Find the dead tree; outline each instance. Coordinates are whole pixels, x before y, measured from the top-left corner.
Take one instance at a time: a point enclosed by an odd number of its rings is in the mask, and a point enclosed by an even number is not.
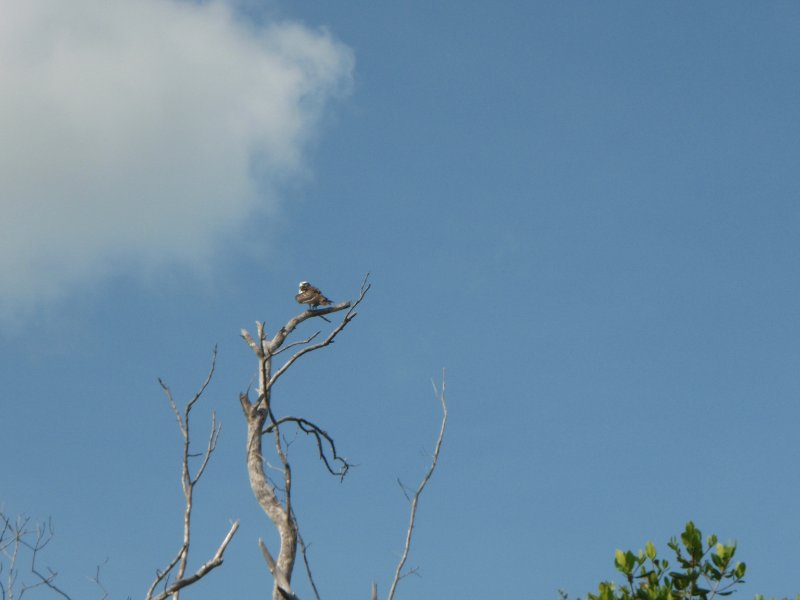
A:
[[[247,422],[246,456],[250,484],[256,500],[277,529],[280,544],[276,560],[263,541],[259,539],[259,545],[273,579],[273,600],[296,600],[291,583],[299,542],[311,586],[318,600],[319,596],[309,567],[292,502],[292,471],[281,430],[285,426],[294,426],[304,433],[313,437],[321,460],[331,474],[343,478],[351,465],[338,454],[334,440],[324,429],[307,419],[299,416],[276,416],[273,410],[273,391],[278,379],[304,355],[329,346],[356,315],[355,311],[370,289],[367,276],[362,283],[358,299],[321,309],[304,311],[291,319],[270,337],[263,322],[256,322],[256,337],[243,328],[241,335],[257,358],[258,386],[255,399],[251,399],[249,392],[240,395],[240,403]],[[389,595],[391,600],[400,579],[409,574],[402,571],[409,552],[416,511],[420,495],[435,469],[442,441],[446,419],[446,407],[443,384],[440,397],[444,415],[431,466],[414,494],[410,496],[411,514],[403,556],[397,568]],[[306,339],[287,343],[288,338],[303,321],[341,311],[346,311],[342,319],[323,340],[313,343],[320,335],[321,330]],[[280,465],[282,490],[267,476],[262,448],[263,438],[271,435]],[[280,365],[275,364],[276,357],[294,347],[294,353]],[[373,596],[377,590],[373,584]]]
[[[214,374],[217,352],[215,347],[211,365],[205,380],[193,398],[185,404],[182,411],[179,410],[169,387],[159,378],[159,383],[175,416],[183,438],[182,455],[181,481],[185,502],[183,518],[183,540],[176,555],[163,569],[157,570],[155,578],[147,592],[146,600],[164,600],[171,595],[174,600],[179,600],[180,590],[197,582],[214,569],[222,564],[224,553],[239,527],[239,521],[232,522],[230,528],[213,556],[199,567],[194,573],[186,574],[191,540],[191,519],[195,487],[203,475],[216,446],[221,427],[216,421],[215,412],[211,416],[211,430],[199,466],[193,475],[190,469],[190,459],[193,455],[190,451],[190,430],[189,423],[191,411],[206,389]],[[160,584],[162,590],[157,591]]]
[[[281,427],[290,424],[315,438],[320,456],[329,472],[343,478],[351,465],[337,453],[333,437],[308,419],[292,416],[276,417],[273,411],[272,391],[279,378],[301,357],[332,344],[337,336],[356,316],[355,310],[370,289],[368,278],[364,278],[357,301],[340,303],[323,309],[307,310],[292,318],[270,338],[262,322],[256,322],[256,339],[245,329],[240,333],[257,358],[259,381],[256,398],[252,401],[247,393],[240,394],[240,401],[247,423],[247,439],[246,450],[248,473],[251,487],[257,501],[278,531],[280,542],[277,559],[273,558],[263,540],[258,541],[274,580],[272,600],[282,600],[295,598],[291,588],[291,580],[296,560],[299,531],[292,505],[292,473],[281,434]],[[309,319],[346,310],[341,322],[321,342],[311,343],[320,335],[319,331],[307,339],[286,343],[288,338],[301,323]],[[283,499],[279,498],[276,485],[266,476],[262,451],[262,440],[265,435],[272,435],[283,476]],[[291,348],[298,348],[281,366],[276,366],[272,360]]]

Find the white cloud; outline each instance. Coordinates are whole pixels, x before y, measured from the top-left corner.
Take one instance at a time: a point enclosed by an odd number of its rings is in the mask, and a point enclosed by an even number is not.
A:
[[[223,2],[197,3],[181,0],[0,0],[0,315],[3,319],[59,298],[73,286],[108,274],[116,263],[137,263],[146,268],[203,261],[254,212],[276,201],[264,186],[294,175],[301,169],[303,150],[329,98],[347,90],[353,65],[351,51],[324,32],[286,21],[259,27],[238,20]]]

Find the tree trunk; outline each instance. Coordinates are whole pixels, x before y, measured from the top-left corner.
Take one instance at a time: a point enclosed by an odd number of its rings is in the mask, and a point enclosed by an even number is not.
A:
[[[248,431],[247,438],[247,460],[248,472],[251,488],[259,504],[278,530],[280,539],[280,548],[276,565],[281,574],[274,574],[273,600],[285,600],[286,596],[280,591],[278,581],[290,582],[296,556],[297,544],[297,529],[292,516],[284,507],[277,497],[265,474],[262,451],[262,433],[267,413],[262,400],[249,406],[247,410]]]

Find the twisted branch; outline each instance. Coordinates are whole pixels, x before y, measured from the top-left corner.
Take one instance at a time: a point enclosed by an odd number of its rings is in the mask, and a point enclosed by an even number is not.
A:
[[[275,421],[264,429],[262,433],[266,434],[272,432],[274,428],[282,424],[290,422],[296,423],[300,430],[315,437],[317,444],[320,458],[324,463],[328,472],[343,479],[352,465],[344,458],[338,455],[336,449],[335,442],[329,434],[318,426],[304,418],[289,416],[285,416]],[[340,468],[336,470],[333,469],[326,454],[323,439],[326,441],[332,455],[332,460],[341,464]]]

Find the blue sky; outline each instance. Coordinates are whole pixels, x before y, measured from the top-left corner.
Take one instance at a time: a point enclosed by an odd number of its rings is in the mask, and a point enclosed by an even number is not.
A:
[[[208,559],[233,518],[243,523],[222,567],[188,592],[190,598],[261,598],[270,582],[255,540],[275,540],[249,489],[244,462],[244,423],[237,399],[256,367],[238,332],[258,319],[274,329],[296,313],[296,282],[307,278],[335,300],[354,297],[366,271],[374,286],[358,317],[331,348],[308,357],[283,378],[276,393],[277,412],[303,415],[324,425],[356,467],[342,484],[326,475],[304,439],[293,444],[297,509],[323,599],[367,597],[373,578],[384,595],[402,548],[408,509],[395,478],[412,486],[423,473],[440,423],[430,381],[447,367],[450,419],[440,466],[422,500],[410,563],[422,575],[404,580],[399,597],[425,599],[495,597],[556,598],[558,588],[580,596],[613,575],[613,550],[664,544],[689,519],[725,540],[735,539],[750,571],[740,596],[797,594],[800,389],[800,170],[800,7],[795,3],[404,2],[200,3],[172,0],[128,2],[9,0],[0,4],[0,185],[2,427],[0,504],[6,511],[54,521],[57,535],[46,556],[65,588],[84,598],[96,593],[86,579],[108,557],[101,575],[113,598],[140,597],[180,543],[180,435],[156,381],[161,376],[180,399],[189,399],[204,378],[214,344],[220,345],[217,374],[194,418],[196,443],[204,443],[205,416],[215,409],[223,427],[218,451],[197,491],[194,566]],[[301,598],[312,597],[299,570],[294,578]]]

